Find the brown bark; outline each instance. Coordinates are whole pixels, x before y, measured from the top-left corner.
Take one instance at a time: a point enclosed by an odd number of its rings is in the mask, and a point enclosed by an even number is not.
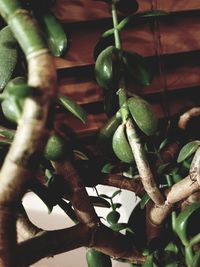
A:
[[[13,245],[9,245],[12,249],[7,248],[7,259],[14,259],[13,252],[17,250],[12,248],[16,246],[16,235],[13,234],[13,238],[9,238],[10,234],[5,235],[7,225],[4,225],[5,215],[8,216],[6,221],[10,222],[9,213],[11,216],[13,203],[18,203],[26,190],[29,181],[34,175],[37,168],[39,156],[42,151],[48,136],[47,122],[48,120],[48,112],[51,100],[55,95],[55,89],[56,75],[54,63],[52,57],[46,49],[34,57],[30,57],[28,60],[29,78],[29,86],[37,87],[36,92],[36,97],[25,99],[23,114],[17,129],[14,140],[6,157],[0,173],[0,204],[2,208],[2,211],[0,215],[1,226],[0,231],[1,231],[0,235],[5,237],[9,243],[13,242]],[[2,263],[0,259],[1,266],[17,266],[15,264],[9,263],[7,264],[4,258]],[[1,250],[5,250],[7,246],[1,246]],[[13,228],[11,232],[15,232]]]
[[[166,204],[160,207],[158,207],[153,203],[151,202],[147,204],[146,211],[146,230],[147,238],[149,241],[159,236],[163,227],[163,223],[166,218],[171,211],[173,207],[173,205],[171,204]]]
[[[141,180],[145,190],[153,201],[157,206],[162,206],[164,203],[164,198],[157,186],[153,175],[148,162],[145,152],[139,139],[133,124],[130,118],[126,124],[126,131],[129,142],[130,145],[133,153]]]
[[[111,256],[117,259],[123,259],[140,264],[144,263],[145,258],[135,247],[131,240],[125,236],[120,233],[111,231],[112,230],[101,224],[96,228],[91,228],[83,224],[79,224],[72,227],[65,229],[45,232],[45,231],[38,235],[34,238],[30,239],[19,244],[18,251],[19,266],[26,266],[32,264],[37,261],[45,257],[49,257],[61,253],[84,246],[91,247],[95,248],[95,249]]]
[[[200,107],[194,107],[184,113],[180,116],[178,124],[179,128],[182,128],[180,129],[185,130],[189,121],[194,117],[196,117],[200,115]]]
[[[50,257],[55,255],[61,253],[78,248],[83,246],[87,246],[89,244],[91,237],[91,229],[87,227],[87,226],[83,224],[79,224],[69,228],[60,230],[50,231],[45,231],[35,237],[28,240],[20,243],[17,250],[18,254],[18,266],[28,266],[36,262],[41,259],[46,257]]]
[[[21,241],[27,240],[35,236],[43,231],[43,230],[39,228],[30,221],[26,212],[23,206],[24,205],[20,205],[18,209],[17,220],[17,232],[18,242]]]
[[[166,202],[170,204],[173,204],[178,202],[188,197],[195,192],[199,190],[199,186],[197,182],[198,181],[192,181],[190,176],[189,175],[177,183],[172,186],[171,188],[167,189],[167,198]]]
[[[15,212],[13,208],[11,207],[0,206],[0,266],[2,267],[6,267],[15,266],[17,258],[16,251],[16,235],[15,220],[16,220],[15,216]]]
[[[197,191],[189,196],[188,198],[181,203],[181,210],[184,210],[187,206],[192,204],[193,203],[200,202],[200,190]]]
[[[133,179],[127,178],[123,176],[115,174],[110,174],[107,176],[100,180],[100,184],[105,185],[116,187],[122,189],[128,190],[134,192],[137,196],[141,197],[144,195],[145,191],[140,178],[135,178]]]
[[[53,162],[53,165],[57,173],[63,176],[68,186],[68,188],[66,188],[66,194],[68,195],[73,207],[74,207],[77,216],[80,221],[80,222],[84,223],[88,226],[92,227],[98,225],[100,221],[95,211],[93,206],[90,201],[86,190],[71,162],[67,161],[64,161],[60,162]]]

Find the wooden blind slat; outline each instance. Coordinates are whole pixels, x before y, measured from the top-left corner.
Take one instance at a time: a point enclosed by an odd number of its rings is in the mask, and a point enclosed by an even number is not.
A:
[[[60,21],[65,22],[71,22],[84,21],[100,19],[110,17],[110,13],[108,9],[107,3],[90,0],[78,0],[74,1],[70,0],[58,0],[53,10],[56,15]],[[153,7],[162,10],[170,12],[177,12],[197,10],[200,9],[200,0],[191,1],[193,0],[172,0],[168,1],[160,0],[155,1],[153,0],[139,0],[139,11],[144,11],[151,10]]]

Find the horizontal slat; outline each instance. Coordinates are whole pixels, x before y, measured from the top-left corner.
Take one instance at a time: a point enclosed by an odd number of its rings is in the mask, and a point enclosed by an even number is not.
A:
[[[133,83],[134,82],[128,84],[128,90],[132,93],[136,92],[136,93],[148,95],[149,94],[153,94],[161,92],[164,90],[170,91],[177,90],[185,88],[196,87],[196,90],[199,91],[198,87],[200,83],[200,68],[199,64],[200,60],[200,55],[199,51],[194,53],[186,54],[178,54],[176,55],[163,57],[159,59],[156,59],[158,65],[159,60],[163,65],[163,71],[161,74],[159,71],[159,67],[157,66],[152,67],[155,71],[155,75],[151,85],[146,87],[139,86]],[[91,65],[87,67],[75,68],[71,69],[66,69],[59,72],[59,83],[60,93],[69,95],[79,103],[83,104],[95,102],[102,100],[102,90],[97,84],[94,77],[94,67],[95,66]]]
[[[62,22],[83,21],[94,20],[99,19],[106,18],[110,17],[110,13],[107,4],[103,2],[98,1],[84,0],[78,0],[74,1],[70,0],[57,0],[56,4],[53,10],[56,15]],[[139,6],[139,11],[143,11],[155,9],[159,9],[170,12],[184,11],[188,11],[200,9],[200,4],[199,0],[192,1],[184,0],[179,1],[175,0],[166,1],[160,0],[138,0]]]
[[[88,113],[88,117],[87,122],[86,124],[81,123],[79,120],[72,116],[71,115],[61,114],[58,116],[58,120],[72,128],[76,135],[77,134],[79,138],[84,138],[88,136],[91,136],[98,132],[105,122],[106,122],[107,118],[104,112],[101,112],[96,114],[90,113]],[[169,97],[168,103],[168,107],[170,111],[170,116],[174,116],[182,113],[183,111],[195,106],[195,101],[187,95],[188,96],[181,96],[170,98]],[[166,117],[166,113],[164,111],[161,101],[157,102],[151,103],[153,108],[156,114],[159,119]]]
[[[151,22],[140,21],[133,26],[126,29],[121,33],[122,45],[125,50],[134,51],[146,57],[153,56],[159,53],[160,54],[167,55],[177,53],[182,53],[200,50],[200,30],[199,15],[198,12],[194,15],[178,16],[173,15],[159,20],[158,26],[156,26]],[[69,38],[70,45],[69,49],[63,57],[56,59],[56,64],[58,68],[64,68],[94,64],[93,53],[95,45],[103,32],[112,27],[111,22],[99,21],[98,22],[86,23],[78,23],[65,25],[65,29]]]

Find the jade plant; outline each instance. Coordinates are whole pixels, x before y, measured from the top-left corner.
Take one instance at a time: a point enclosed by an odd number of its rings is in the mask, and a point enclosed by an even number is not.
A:
[[[4,267],[29,266],[41,259],[84,246],[86,250],[86,259],[89,267],[111,267],[113,260],[124,262],[129,266],[164,266],[168,267],[183,266],[196,267],[200,265],[200,237],[198,220],[200,216],[199,170],[200,152],[200,140],[188,133],[188,124],[196,117],[200,115],[200,107],[195,107],[187,111],[177,118],[169,118],[167,122],[158,119],[151,105],[142,95],[130,93],[127,81],[145,86],[151,84],[153,74],[147,60],[136,52],[124,50],[121,36],[124,28],[131,26],[140,18],[150,17],[158,19],[169,14],[161,11],[139,12],[137,0],[104,0],[111,11],[113,27],[104,32],[94,47],[95,69],[96,80],[103,92],[104,111],[107,115],[107,120],[89,144],[80,142],[79,138],[70,133],[70,125],[65,125],[58,118],[60,111],[70,113],[83,123],[87,121],[87,114],[82,108],[66,95],[60,95],[58,91],[56,70],[53,57],[62,56],[68,50],[68,39],[62,26],[53,14],[51,8],[55,1],[13,0],[0,0],[0,11],[2,18],[0,34],[0,76],[2,123],[0,130],[1,169],[0,176],[0,266]],[[57,204],[74,223],[74,226],[60,230],[46,231],[39,228],[30,221],[22,204],[22,200],[27,191],[32,191],[40,197],[51,212]],[[133,209],[128,221],[124,222],[119,209],[127,204],[116,200],[122,189],[130,191],[141,199]],[[109,194],[100,194],[96,188],[98,184],[115,187],[115,191]],[[106,218],[100,217],[94,207],[98,206],[108,209]],[[96,196],[88,194],[86,187],[95,188]]]

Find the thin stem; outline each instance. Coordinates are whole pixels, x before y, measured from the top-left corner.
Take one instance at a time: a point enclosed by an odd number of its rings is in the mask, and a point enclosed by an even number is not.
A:
[[[129,116],[129,112],[127,104],[127,96],[125,83],[124,72],[122,64],[122,59],[121,50],[119,53],[120,66],[121,76],[119,82],[119,89],[117,93],[119,97],[119,103],[122,120],[124,123],[126,122]],[[118,28],[118,20],[116,8],[115,3],[112,3],[112,13],[114,32],[115,46],[117,49],[121,49],[121,43],[120,36]]]
[[[121,115],[123,123],[126,123],[129,117],[129,111],[127,103],[127,93],[126,93],[124,77],[122,77],[120,81],[120,87],[117,93],[119,97],[119,102]]]
[[[185,248],[185,252],[186,262],[187,263],[189,267],[193,265],[192,264],[194,256],[192,249],[190,246],[186,246]]]
[[[175,233],[176,223],[176,213],[174,210],[171,215],[172,223],[172,228]]]
[[[193,237],[190,241],[190,245],[191,247],[197,243],[199,243],[200,241],[200,233],[199,233]]]
[[[116,48],[121,49],[121,42],[118,27],[117,29],[118,23],[118,19],[117,14],[116,7],[114,3],[112,3],[112,15],[114,30],[115,46]]]

